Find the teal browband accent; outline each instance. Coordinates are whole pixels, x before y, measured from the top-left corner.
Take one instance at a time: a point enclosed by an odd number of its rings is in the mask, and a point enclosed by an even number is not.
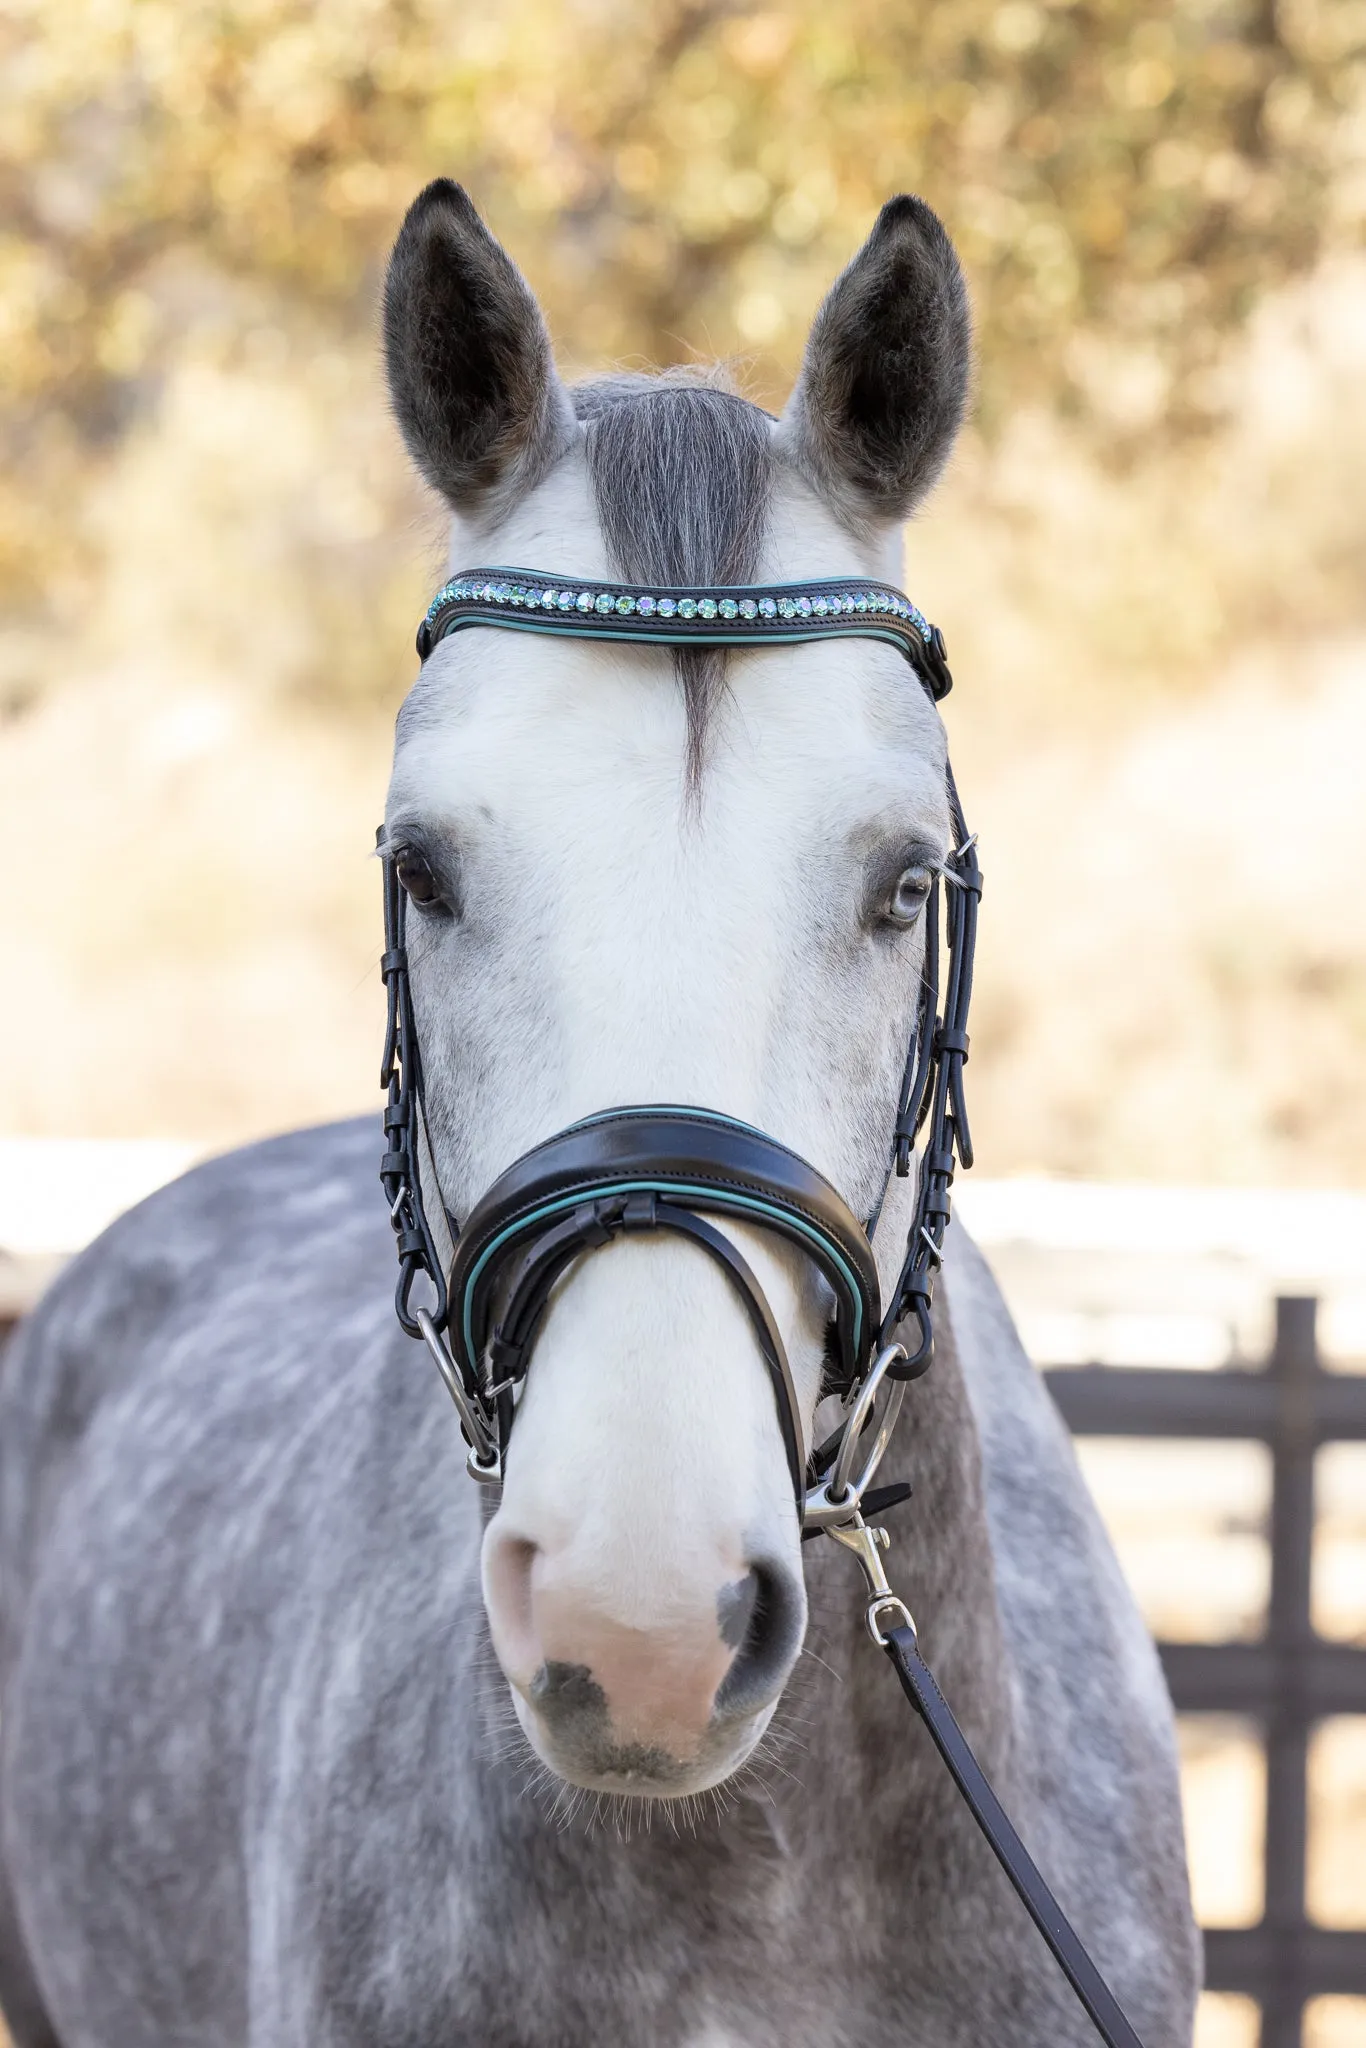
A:
[[[882,583],[857,578],[765,586],[719,586],[689,590],[569,580],[522,568],[499,567],[475,569],[447,582],[435,596],[417,633],[417,651],[423,661],[446,636],[468,626],[491,626],[543,633],[681,646],[743,647],[849,637],[874,638],[894,645],[912,665],[934,699],[945,697],[951,685],[943,636],[902,592]]]

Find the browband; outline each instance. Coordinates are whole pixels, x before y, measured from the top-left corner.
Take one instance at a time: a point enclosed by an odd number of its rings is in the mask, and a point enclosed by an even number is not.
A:
[[[935,701],[947,695],[952,683],[942,634],[904,594],[892,586],[868,579],[832,579],[794,584],[686,589],[588,581],[569,582],[525,568],[496,567],[471,570],[441,586],[428,609],[417,634],[417,652],[424,662],[442,639],[464,627],[487,625],[553,634],[681,646],[747,647],[853,637],[878,639],[893,645],[911,663]]]

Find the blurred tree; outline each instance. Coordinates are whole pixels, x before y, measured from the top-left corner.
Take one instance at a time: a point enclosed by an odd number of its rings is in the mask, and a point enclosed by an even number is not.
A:
[[[60,545],[64,496],[90,442],[111,436],[148,401],[175,334],[185,276],[229,272],[349,329],[371,320],[379,265],[405,203],[430,175],[460,176],[532,277],[570,363],[746,351],[758,392],[784,390],[815,301],[892,190],[920,190],[948,220],[973,280],[981,353],[980,409],[988,428],[1008,405],[1039,398],[1090,414],[1112,436],[1188,425],[1218,405],[1210,369],[1221,337],[1264,289],[1358,230],[1366,189],[1347,156],[1366,109],[1362,0],[844,0],[788,0],[757,13],[719,0],[502,0],[498,7],[410,0],[11,0],[1,31],[6,85],[0,121],[0,393],[13,480],[0,510],[0,578],[37,596]]]

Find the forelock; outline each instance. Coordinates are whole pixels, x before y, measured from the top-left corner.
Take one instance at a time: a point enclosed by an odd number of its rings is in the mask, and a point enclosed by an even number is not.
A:
[[[704,376],[673,372],[658,376],[621,376],[584,383],[571,393],[576,414],[585,425],[588,468],[603,534],[617,573],[630,582],[701,586],[753,582],[766,531],[775,467],[771,419],[756,406]],[[700,773],[709,719],[726,683],[725,649],[673,649],[674,666],[684,690],[688,719],[689,780],[695,784]]]

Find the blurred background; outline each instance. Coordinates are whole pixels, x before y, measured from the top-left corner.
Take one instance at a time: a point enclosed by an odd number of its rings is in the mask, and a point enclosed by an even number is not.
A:
[[[0,939],[11,997],[0,1010],[0,1311],[131,1197],[204,1150],[375,1104],[379,885],[370,853],[416,621],[442,568],[442,519],[409,474],[385,408],[375,310],[385,253],[408,201],[433,174],[459,176],[540,294],[567,372],[724,356],[753,397],[781,404],[819,298],[894,190],[923,193],[954,233],[971,282],[980,348],[974,417],[942,489],[907,534],[907,588],[945,630],[959,684],[946,709],[959,777],[988,869],[971,1065],[980,1184],[963,1192],[1041,1362],[1217,1368],[1263,1356],[1277,1289],[1316,1292],[1329,1368],[1366,1362],[1366,802],[1366,381],[1366,15],[1360,0],[794,0],[781,5],[431,0],[10,0],[0,23],[0,862]],[[1255,1639],[1266,1623],[1268,1463],[1260,1446],[1099,1442],[1084,1456],[1153,1625],[1169,1637]],[[1259,1734],[1252,1722],[1195,1716],[1184,1725],[1197,1900],[1207,1924],[1250,1924],[1261,1914]],[[1322,1925],[1366,1928],[1366,1721],[1324,1722],[1311,1758],[1310,1904]],[[1366,1451],[1349,1443],[1323,1452],[1315,1620],[1340,1643],[1366,1643]],[[1308,2006],[1310,2048],[1366,2043],[1366,2001],[1330,1996]],[[1254,2042],[1258,2008],[1231,1994],[1205,2003],[1203,2048]]]

